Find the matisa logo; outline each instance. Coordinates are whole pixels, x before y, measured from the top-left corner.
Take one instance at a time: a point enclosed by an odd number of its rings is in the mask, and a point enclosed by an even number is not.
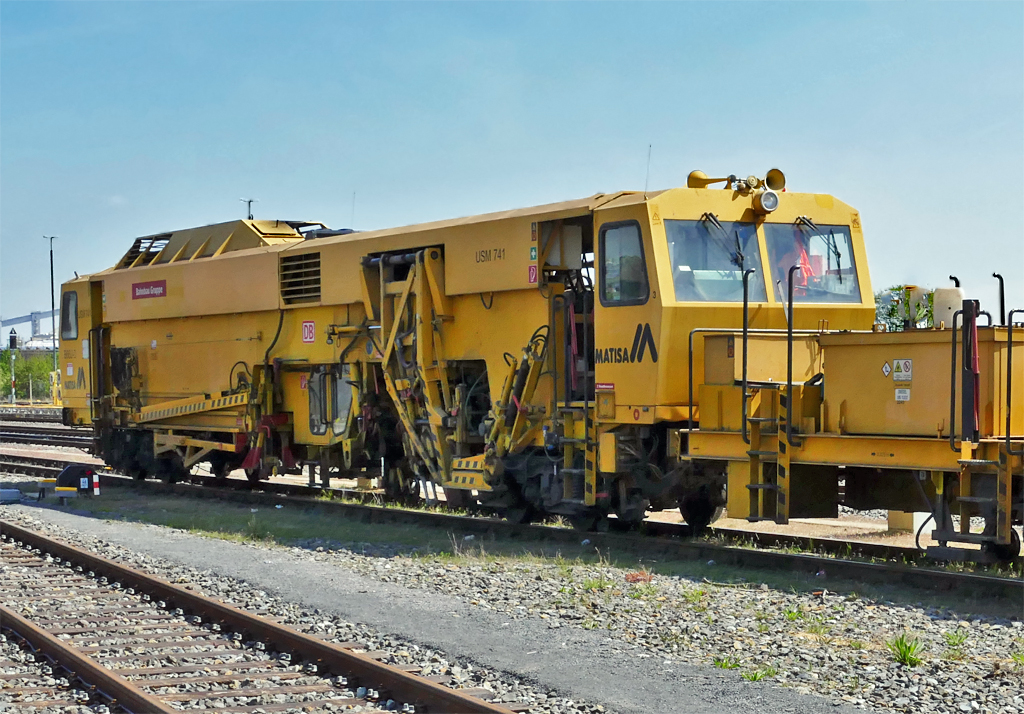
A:
[[[635,363],[642,362],[649,350],[651,361],[655,364],[658,360],[658,354],[654,338],[649,323],[637,326],[631,349],[627,348],[597,348],[595,358],[596,363]]]

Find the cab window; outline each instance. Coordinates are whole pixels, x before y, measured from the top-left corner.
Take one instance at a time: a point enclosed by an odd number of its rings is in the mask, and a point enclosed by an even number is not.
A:
[[[328,426],[327,379],[327,367],[320,366],[312,369],[308,379],[307,387],[309,402],[309,422],[311,434],[319,436],[326,434]]]
[[[78,325],[77,292],[70,291],[64,293],[62,297],[60,314],[61,326],[61,340],[78,340]]]
[[[790,267],[800,266],[793,276],[794,302],[813,303],[860,303],[861,299],[853,253],[849,227],[838,225],[809,225],[805,223],[781,224],[765,223],[764,230],[777,299],[782,302],[788,301],[788,283]]]
[[[755,223],[721,221],[707,213],[702,220],[664,220],[666,235],[673,274],[675,297],[677,302],[743,302],[743,273],[749,269],[755,270],[748,280],[748,298],[750,302],[766,302],[767,298]]]
[[[352,402],[352,387],[348,380],[349,376],[349,365],[343,365],[339,368],[335,368],[332,389],[332,428],[334,435],[342,435],[347,431]]]
[[[649,295],[649,289],[643,252],[640,226],[636,221],[605,224],[600,233],[601,268],[600,272],[601,286],[600,294],[602,305],[638,305],[646,302]]]

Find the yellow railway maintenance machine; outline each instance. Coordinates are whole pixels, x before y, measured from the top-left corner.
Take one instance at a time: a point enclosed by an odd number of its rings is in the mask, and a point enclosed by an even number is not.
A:
[[[726,479],[751,452],[774,452],[775,446],[747,447],[738,433],[734,344],[694,330],[747,330],[766,361],[750,368],[768,382],[786,349],[785,330],[822,337],[794,343],[801,401],[820,391],[815,362],[838,331],[870,331],[875,312],[858,212],[829,195],[783,192],[785,178],[775,169],[765,177],[713,179],[694,171],[686,187],[650,193],[622,192],[513,211],[371,232],[333,231],[314,223],[243,220],[138,239],[114,268],[65,283],[62,296],[61,364],[65,423],[94,423],[101,456],[110,465],[137,475],[177,478],[202,461],[218,476],[243,467],[253,480],[308,465],[324,475],[376,478],[394,498],[436,497],[439,487],[452,504],[478,503],[520,520],[560,513],[582,527],[600,527],[608,514],[635,523],[648,511],[678,507],[698,530],[725,504]],[[747,401],[752,438],[768,442],[775,390],[763,388]],[[831,404],[831,419],[854,425],[862,394]],[[787,310],[787,270],[801,264],[798,298]],[[745,483],[739,493],[757,493],[759,514],[780,498]],[[975,460],[995,460],[980,441]],[[795,432],[811,434],[802,420]]]

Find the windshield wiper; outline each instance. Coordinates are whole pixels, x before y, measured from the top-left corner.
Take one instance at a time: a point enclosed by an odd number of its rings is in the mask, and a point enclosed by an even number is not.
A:
[[[744,256],[742,252],[738,230],[735,233],[735,240],[736,248],[735,252],[731,251],[729,247],[729,235],[715,215],[709,212],[705,212],[700,220],[709,222],[718,229],[721,234],[725,236],[725,240],[717,239],[721,247],[730,257],[730,262],[738,266],[742,271],[744,267]]]
[[[837,241],[834,234],[834,229],[830,229],[828,237],[825,236],[820,228],[816,226],[812,220],[805,216],[799,216],[796,220],[798,226],[807,227],[824,240],[829,253],[834,254],[837,261],[837,274],[839,283],[842,284],[841,254],[839,250]]]

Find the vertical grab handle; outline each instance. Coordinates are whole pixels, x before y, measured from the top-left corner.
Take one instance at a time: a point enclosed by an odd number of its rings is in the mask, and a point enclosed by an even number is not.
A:
[[[794,404],[792,392],[793,381],[792,377],[793,367],[793,335],[794,323],[793,304],[794,292],[793,277],[795,272],[803,268],[798,264],[791,267],[788,272],[788,304],[787,327],[787,362],[786,421],[785,430],[787,443],[791,446],[798,446],[792,440],[792,415]]]
[[[748,341],[749,319],[749,276],[754,273],[755,269],[746,269],[742,277],[743,299],[743,322],[742,345],[742,438],[744,443],[748,445],[751,443],[748,431]]]
[[[1017,450],[1013,450],[1011,444],[1011,417],[1012,395],[1012,364],[1013,342],[1013,318],[1016,313],[1024,314],[1024,309],[1012,309],[1007,316],[1007,368],[1006,391],[1006,415],[1005,440],[1008,457],[1011,455],[1018,456],[1024,455],[1024,448]]]
[[[958,310],[952,315],[951,348],[951,370],[950,393],[949,441],[950,447],[954,452],[958,451],[956,444],[955,413],[956,407],[956,389],[957,361],[956,357],[957,349],[957,320],[962,315],[962,310]]]

